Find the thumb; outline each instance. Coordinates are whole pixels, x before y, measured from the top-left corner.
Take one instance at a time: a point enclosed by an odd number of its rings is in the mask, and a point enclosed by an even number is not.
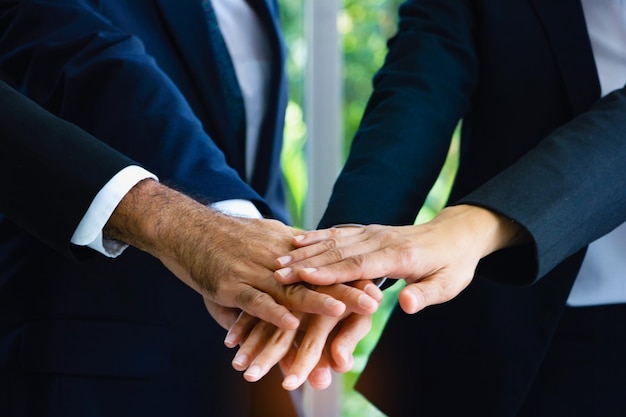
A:
[[[471,278],[467,279],[458,279],[454,280],[449,277],[442,274],[434,274],[418,282],[409,284],[400,291],[398,298],[399,303],[402,309],[408,314],[414,314],[431,305],[440,304],[449,301],[458,295],[471,282]]]

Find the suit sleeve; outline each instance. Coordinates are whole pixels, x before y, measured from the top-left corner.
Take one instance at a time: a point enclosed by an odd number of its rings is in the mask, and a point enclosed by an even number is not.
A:
[[[483,260],[477,273],[494,279],[503,268],[508,271],[507,280],[524,284],[532,283],[546,274],[558,264],[626,221],[626,120],[626,88],[614,92],[600,100],[592,108],[556,130],[517,162],[460,201],[485,207],[502,214],[519,223],[528,230],[534,243],[526,247],[501,251]]]
[[[441,169],[455,124],[470,110],[470,100],[478,79],[479,67],[473,42],[473,5],[461,0],[409,0],[401,6],[398,33],[391,39],[385,63],[374,79],[374,89],[345,166],[336,183],[327,209],[320,224],[321,228],[343,223],[412,224]],[[502,251],[487,258],[479,265],[478,274],[491,279],[506,279],[508,283],[527,284],[534,282],[563,261],[626,220],[625,198],[626,161],[626,96],[623,89],[599,101],[592,109],[558,129],[515,164],[463,199],[454,203],[467,203],[483,206],[517,221],[530,232],[533,243],[517,249]]]
[[[320,223],[321,227],[347,223],[412,224],[439,174],[446,157],[454,129],[469,105],[469,97],[476,84],[478,71],[472,36],[473,21],[470,9],[464,1],[455,0],[407,1],[401,8],[398,32],[389,42],[389,48],[385,63],[374,78],[374,91],[369,101],[360,127],[353,141],[348,159],[334,187],[328,207]]]
[[[33,1],[0,1],[0,62],[5,78],[43,106],[64,119],[75,123],[119,151],[140,163],[164,182],[206,203],[236,198],[255,201],[264,213],[270,212],[258,195],[228,166],[223,154],[207,134],[180,91],[146,51],[140,39],[116,27],[101,14],[94,2],[77,0]]]
[[[70,258],[76,255],[69,240],[94,197],[109,179],[126,166],[134,164],[132,160],[115,151],[107,145],[73,125],[54,116],[0,81],[0,213],[37,238]]]

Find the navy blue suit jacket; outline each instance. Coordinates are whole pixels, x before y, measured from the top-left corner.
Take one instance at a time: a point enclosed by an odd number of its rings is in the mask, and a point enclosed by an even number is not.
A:
[[[450,199],[451,203],[465,202],[484,206],[514,219],[528,230],[534,242],[526,247],[501,251],[481,261],[474,281],[458,298],[409,317],[398,309],[392,317],[357,387],[389,416],[446,416],[475,415],[499,417],[515,416],[530,389],[552,337],[583,256],[585,246],[626,220],[626,90],[620,90],[600,100],[599,84],[579,0],[409,0],[401,8],[398,34],[391,40],[385,64],[375,77],[374,90],[347,162],[335,186],[322,226],[344,223],[412,224],[443,164],[455,125],[463,118],[460,164]]]
[[[263,123],[255,171],[250,185],[243,181],[245,128],[243,103],[237,87],[221,82],[209,31],[220,31],[207,23],[199,0],[151,0],[121,1],[53,0],[49,1],[0,1],[0,77],[59,117],[72,122],[158,175],[161,180],[204,202],[236,198],[252,200],[265,215],[286,219],[279,161],[286,95],[283,45],[279,35],[276,3],[271,0],[250,2],[264,24],[275,59],[267,115]],[[200,296],[181,283],[154,258],[131,248],[114,261],[95,256],[80,264],[71,259],[78,251],[66,244],[80,216],[64,222],[63,238],[49,239],[47,245],[32,236],[54,236],[57,211],[39,206],[24,214],[21,222],[0,219],[0,414],[19,416],[175,416],[242,416],[248,413],[249,384],[229,366],[233,353],[223,348],[224,331],[208,316]],[[84,168],[85,182],[100,174],[98,166]],[[81,196],[82,211],[90,199]],[[73,205],[73,201],[57,201],[60,206]],[[47,221],[33,221],[39,215]]]

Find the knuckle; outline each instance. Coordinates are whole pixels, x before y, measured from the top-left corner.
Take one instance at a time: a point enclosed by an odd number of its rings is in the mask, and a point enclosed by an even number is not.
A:
[[[408,268],[413,264],[414,254],[411,250],[405,248],[395,251],[395,255],[398,259],[398,263],[401,267],[409,269]]]
[[[389,228],[382,228],[380,229],[376,229],[376,238],[382,241],[388,241],[393,239],[395,235],[395,231]]]
[[[326,251],[332,250],[338,247],[338,242],[336,237],[331,238],[327,239],[322,242],[321,242],[323,246]]]
[[[354,255],[356,256],[349,257],[344,259],[344,261],[350,269],[353,269],[364,270],[366,266],[366,257],[362,255]]]
[[[317,356],[321,355],[321,349],[320,345],[317,340],[309,339],[305,338],[300,345],[298,349],[299,351],[307,356]]]
[[[336,248],[330,249],[326,252],[324,256],[326,257],[325,261],[327,264],[331,264],[339,262],[348,259],[350,259],[343,248],[339,248],[335,247]]]
[[[336,238],[340,236],[342,232],[342,228],[340,227],[333,227],[329,229],[327,229],[328,234],[332,240],[333,237],[334,238]]]
[[[306,295],[307,289],[303,284],[299,283],[295,283],[293,284],[286,285],[283,287],[283,291],[286,298],[293,301],[294,299],[298,301],[302,301]]]
[[[266,294],[256,290],[252,289],[248,289],[243,291],[238,292],[235,296],[236,301],[239,305],[254,309],[263,305],[266,299]]]
[[[278,330],[273,334],[269,344],[273,346],[278,346],[284,349],[288,348],[292,344],[293,338],[293,332],[289,332]]]
[[[264,321],[260,321],[255,327],[255,331],[257,331],[262,334],[266,335],[274,332],[276,328],[275,326],[270,323]]]

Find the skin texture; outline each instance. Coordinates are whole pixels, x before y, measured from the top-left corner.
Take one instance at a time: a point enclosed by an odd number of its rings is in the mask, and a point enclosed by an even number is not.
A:
[[[313,388],[323,389],[329,386],[332,380],[331,369],[337,372],[345,372],[351,369],[355,363],[352,354],[358,343],[371,329],[371,316],[378,307],[382,297],[382,291],[370,281],[364,280],[352,284],[367,293],[378,302],[374,305],[363,305],[345,312],[341,317],[333,317],[310,314],[299,314],[301,325],[297,330],[287,330],[278,328],[265,322],[261,322],[244,313],[231,328],[225,342],[230,347],[240,346],[232,364],[235,369],[244,372],[244,378],[252,383],[265,375],[275,364],[279,364],[285,376],[282,384],[284,389],[293,390],[300,387],[307,379]],[[325,287],[325,291],[333,287]]]
[[[211,315],[224,328],[230,328],[242,311],[283,329],[296,329],[300,323],[294,312],[314,313],[334,317],[342,315],[346,310],[364,302],[374,306],[377,302],[359,289],[343,285],[327,291],[341,299],[315,290],[307,285],[280,284],[272,277],[276,257],[293,249],[292,239],[303,232],[273,220],[236,218],[219,213],[172,189],[152,180],[144,180],[135,186],[124,198],[111,217],[104,230],[105,237],[130,244],[155,256],[176,276],[201,295]]]
[[[501,249],[525,243],[528,237],[524,229],[507,219],[483,208],[467,205],[445,208],[435,219],[422,225],[393,227],[377,225],[358,227],[342,227],[308,232],[294,236],[293,244],[300,247],[276,259],[279,268],[273,276],[282,284],[291,284],[302,281],[317,285],[333,285],[350,282],[366,290],[376,288],[369,280],[381,277],[392,277],[406,280],[407,285],[399,295],[400,306],[406,313],[413,314],[430,305],[446,302],[459,294],[471,281],[480,258]],[[371,315],[347,311],[341,317],[299,316],[302,324],[298,330],[282,330],[243,314],[231,329],[226,341],[227,346],[241,345],[233,361],[234,368],[245,372],[244,377],[250,381],[255,381],[267,372],[278,361],[285,376],[282,387],[292,391],[308,380],[313,388],[324,389],[331,383],[331,368],[337,372],[345,372],[353,367],[352,353],[357,344],[371,329]],[[368,292],[379,301],[383,298],[372,291]]]
[[[393,227],[377,225],[348,228],[335,228],[309,232],[294,238],[294,244],[302,247],[276,260],[281,267],[274,275],[279,282],[286,284],[302,281],[319,285],[325,285],[381,277],[391,277],[404,280],[408,283],[399,295],[399,304],[406,313],[413,314],[430,305],[446,302],[460,293],[471,281],[480,259],[500,249],[524,243],[528,238],[524,229],[517,224],[484,208],[468,205],[460,205],[446,208],[430,222],[419,225]]]

